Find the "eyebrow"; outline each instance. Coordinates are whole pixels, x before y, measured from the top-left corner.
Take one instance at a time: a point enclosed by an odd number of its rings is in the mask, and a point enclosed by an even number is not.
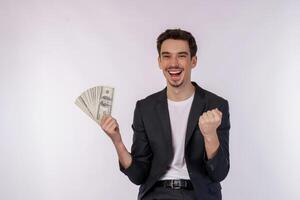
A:
[[[183,55],[181,54],[188,55],[188,52],[184,51],[179,52],[177,53],[179,54]],[[166,52],[162,52],[161,55],[166,55],[167,53],[167,55],[172,53],[168,52],[164,51]]]
[[[180,52],[177,53],[180,54],[188,55],[188,52],[184,51]]]
[[[161,52],[162,55],[169,54],[171,53],[169,52]]]

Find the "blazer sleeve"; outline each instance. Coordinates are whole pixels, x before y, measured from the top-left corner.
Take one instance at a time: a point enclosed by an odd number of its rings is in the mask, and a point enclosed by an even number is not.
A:
[[[134,113],[134,117],[132,126],[133,132],[133,142],[131,148],[132,163],[131,164],[127,169],[124,169],[120,162],[119,163],[120,170],[126,175],[127,175],[131,182],[132,182],[137,185],[143,184],[148,176],[152,158],[152,151],[150,147],[149,141],[147,137],[146,132],[141,113],[139,100],[136,104],[136,105]]]
[[[217,108],[222,112],[222,118],[221,125],[218,127],[217,132],[220,144],[220,145],[215,156],[211,159],[207,160],[207,156],[205,159],[205,165],[208,175],[212,181],[216,182],[220,182],[225,179],[229,171],[230,166],[229,153],[229,131],[230,127],[229,110],[228,101],[224,101],[226,102]]]

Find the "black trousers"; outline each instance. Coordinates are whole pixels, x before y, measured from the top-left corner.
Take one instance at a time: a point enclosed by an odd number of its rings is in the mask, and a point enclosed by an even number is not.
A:
[[[196,200],[195,193],[194,195],[194,190],[181,189],[177,189],[167,188],[160,186],[154,186],[150,191],[146,193],[146,195],[141,199],[146,200]]]

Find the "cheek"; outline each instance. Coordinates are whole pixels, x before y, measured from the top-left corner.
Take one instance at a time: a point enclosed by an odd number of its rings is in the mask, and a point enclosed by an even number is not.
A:
[[[182,63],[182,67],[183,65],[185,69],[188,70],[189,70],[193,67],[191,62],[186,61]]]
[[[168,63],[164,62],[163,61],[160,65],[160,67],[163,71],[164,70],[168,68]]]
[[[181,66],[186,68],[186,66],[189,66],[187,65],[192,64],[190,63],[186,60],[180,60],[179,62],[179,66],[180,64]]]

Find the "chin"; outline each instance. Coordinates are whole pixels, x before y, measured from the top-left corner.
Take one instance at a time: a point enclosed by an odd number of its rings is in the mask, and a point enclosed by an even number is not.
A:
[[[172,81],[168,81],[170,86],[175,87],[173,88],[178,88],[183,85],[184,82],[181,80],[176,82]]]

